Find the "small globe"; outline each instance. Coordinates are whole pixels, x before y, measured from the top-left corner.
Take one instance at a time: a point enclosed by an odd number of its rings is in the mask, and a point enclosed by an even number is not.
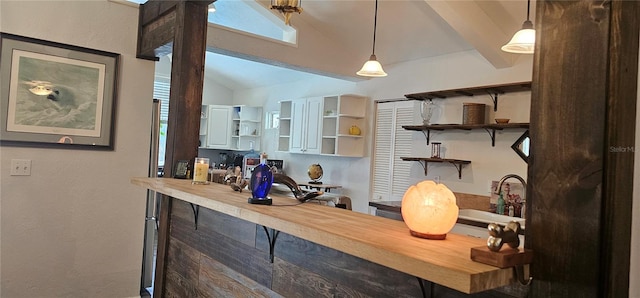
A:
[[[323,177],[323,170],[320,164],[313,164],[309,166],[308,171],[308,176],[314,181],[316,181]]]

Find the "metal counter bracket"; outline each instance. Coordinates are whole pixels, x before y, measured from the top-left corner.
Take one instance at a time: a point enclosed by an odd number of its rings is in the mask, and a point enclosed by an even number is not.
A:
[[[266,226],[262,226],[264,230],[268,240],[269,244],[269,248],[270,262],[273,263],[274,261],[274,249],[276,240],[278,235],[279,235],[279,231],[274,229],[270,229],[271,234],[270,232],[269,234],[269,230]]]
[[[524,266],[522,265],[518,265],[513,267],[515,275],[516,275],[518,281],[521,285],[526,286],[530,285],[533,279],[532,275],[531,277],[530,275],[528,279],[525,278],[524,273]]]
[[[194,216],[194,229],[197,230],[198,226],[199,207],[199,205],[195,205],[192,203],[190,203]]]
[[[427,290],[424,284],[425,280],[419,277],[416,277],[418,280],[422,294],[422,297],[425,298],[430,297],[428,298],[434,297],[434,284],[431,282],[427,281],[429,287],[428,292],[427,294]]]

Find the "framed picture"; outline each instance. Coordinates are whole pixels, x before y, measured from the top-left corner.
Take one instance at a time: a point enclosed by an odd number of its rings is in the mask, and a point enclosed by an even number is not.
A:
[[[189,161],[187,160],[177,160],[175,168],[173,178],[181,179],[185,179],[189,178],[188,175],[188,169]]]
[[[11,145],[79,147],[89,147],[113,150],[113,134],[119,54],[90,49],[4,33],[0,33],[0,120],[0,142],[4,145]]]

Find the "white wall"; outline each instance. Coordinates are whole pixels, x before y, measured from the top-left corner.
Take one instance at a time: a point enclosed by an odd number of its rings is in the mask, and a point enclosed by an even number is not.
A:
[[[147,176],[154,62],[135,58],[137,35],[138,9],[125,5],[100,0],[96,1],[0,1],[0,28],[4,32],[118,53],[121,53],[115,122],[115,149],[111,151],[52,149],[2,146],[0,150],[1,260],[1,297],[139,297],[146,191],[129,183],[130,176]],[[32,159],[32,176],[9,176],[10,159]]]
[[[218,82],[206,73],[203,84],[203,94],[202,105],[212,105],[216,104],[221,105],[233,105],[233,91]],[[171,73],[171,60],[168,55],[160,58],[156,64],[155,71],[156,78],[170,83]]]
[[[531,81],[532,61],[531,56],[522,56],[514,67],[497,70],[475,51],[469,51],[394,65],[384,65],[389,77],[373,79],[358,83],[326,78],[321,78],[234,93],[234,104],[264,105],[264,112],[279,110],[278,101],[312,96],[354,93],[369,96],[371,100],[368,113],[370,123],[363,129],[367,143],[367,156],[363,158],[351,158],[293,154],[276,151],[277,131],[269,130],[265,132],[262,149],[272,158],[284,159],[286,173],[299,181],[307,181],[306,168],[313,163],[320,163],[325,171],[323,182],[344,185],[342,192],[352,198],[354,211],[368,212],[370,172],[371,167],[370,154],[374,124],[374,100],[404,98],[404,94],[456,88],[525,81]],[[442,141],[449,157],[472,160],[472,164],[463,169],[463,179],[458,179],[456,170],[451,165],[437,165],[429,167],[430,176],[425,177],[423,168],[416,162],[412,169],[415,182],[440,176],[442,181],[455,191],[484,195],[488,195],[488,181],[498,179],[508,173],[516,173],[526,177],[526,165],[509,147],[523,133],[519,131],[500,133],[497,138],[496,147],[491,147],[489,135],[485,131],[461,132],[448,132],[434,135],[434,140]],[[510,118],[518,122],[529,122],[529,92],[500,96],[498,116]],[[435,123],[461,123],[462,113],[462,102],[468,101],[489,103],[491,99],[487,96],[474,98],[455,98],[436,102],[442,112],[434,117]],[[414,152],[420,157],[430,152],[423,135],[415,132]]]

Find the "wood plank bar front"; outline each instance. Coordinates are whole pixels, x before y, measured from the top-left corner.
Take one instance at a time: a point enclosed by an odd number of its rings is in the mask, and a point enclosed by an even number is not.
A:
[[[132,178],[131,183],[166,195],[241,219],[286,233],[429,281],[466,293],[475,293],[511,284],[515,281],[512,268],[503,269],[475,262],[470,259],[470,248],[484,245],[486,240],[449,233],[445,240],[426,240],[410,236],[409,230],[403,222],[350,211],[338,208],[331,208],[311,203],[295,205],[297,201],[290,198],[273,196],[274,205],[290,205],[288,206],[274,206],[252,205],[247,203],[248,193],[236,193],[227,186],[219,184],[201,185],[192,185],[190,180],[184,180],[168,178]]]

